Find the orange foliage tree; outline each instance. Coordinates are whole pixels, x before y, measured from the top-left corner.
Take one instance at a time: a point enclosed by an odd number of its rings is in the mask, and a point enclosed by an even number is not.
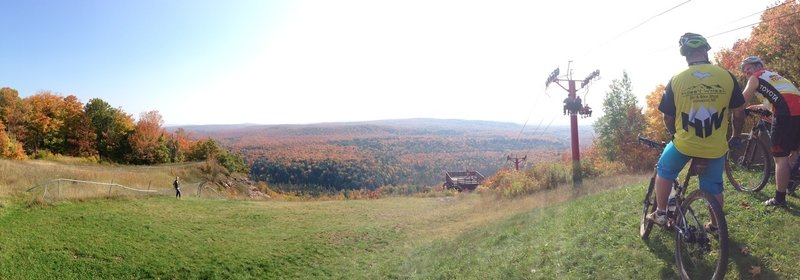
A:
[[[25,123],[26,116],[23,110],[23,102],[18,93],[15,89],[5,87],[0,90],[0,118],[4,123],[9,137],[14,138],[18,141],[24,138],[26,134]]]
[[[0,157],[6,158],[17,159],[24,159],[25,155],[21,145],[12,138],[8,136],[5,130],[5,126],[2,120],[0,120]]]
[[[800,32],[800,4],[795,1],[787,0],[768,9],[762,14],[760,23],[752,29],[750,37],[736,42],[731,49],[724,49],[716,54],[715,58],[719,64],[735,73],[741,77],[745,76],[738,67],[745,57],[752,55],[760,56],[768,68],[777,72],[788,79],[796,82],[800,81]]]
[[[169,149],[170,153],[170,160],[173,162],[183,162],[187,157],[193,147],[195,142],[191,140],[190,135],[184,128],[178,128],[170,137],[168,144]]]
[[[654,140],[667,140],[671,137],[665,127],[663,120],[663,114],[658,109],[660,102],[665,90],[665,86],[663,84],[659,84],[651,93],[646,96],[646,106],[644,110],[645,125],[644,134],[648,137]]]
[[[65,139],[64,146],[62,152],[67,155],[87,157],[90,156],[97,156],[98,154],[95,143],[96,134],[92,128],[90,119],[83,109],[83,104],[73,94],[63,99],[63,112],[64,124],[61,129]]]
[[[140,114],[140,118],[136,124],[134,132],[128,137],[132,152],[129,156],[128,161],[137,164],[148,164],[165,163],[169,161],[169,151],[167,146],[165,137],[166,131],[162,128],[163,122],[162,117],[158,111],[151,111]]]

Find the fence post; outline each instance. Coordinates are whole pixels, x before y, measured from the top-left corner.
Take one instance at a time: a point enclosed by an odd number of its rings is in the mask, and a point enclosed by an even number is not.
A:
[[[61,198],[61,180],[59,180],[57,184],[57,188],[58,186],[57,190],[58,198]]]
[[[111,180],[111,184],[109,186],[109,191],[108,196],[111,197],[111,193],[113,185],[113,180]]]
[[[152,181],[149,181],[148,184],[148,192],[150,190]]]

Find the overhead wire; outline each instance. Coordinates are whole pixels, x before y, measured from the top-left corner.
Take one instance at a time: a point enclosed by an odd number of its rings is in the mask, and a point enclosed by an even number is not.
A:
[[[757,15],[762,14],[767,11],[773,9],[787,4],[792,2],[786,2],[782,3],[773,7],[769,7],[765,9],[755,13],[745,16],[739,18],[731,21],[726,24],[729,24],[740,21],[747,18]]]
[[[750,24],[736,28],[722,32],[708,36],[709,38],[735,31],[743,28],[750,27],[766,22],[779,19],[785,17],[793,15],[798,14],[800,13],[800,11],[796,11],[796,12],[789,13],[766,19],[761,20],[758,22]]]
[[[711,38],[722,35],[739,30],[744,28],[751,27],[758,25],[762,23],[767,22],[800,13],[800,11],[797,11],[773,17],[772,18],[762,19],[757,22],[737,27],[707,36],[705,38]],[[782,4],[767,8],[757,13],[751,14],[729,22],[730,23],[738,21],[752,16],[761,13],[774,9],[792,2],[784,2]],[[670,49],[676,48],[673,46],[661,48],[648,52],[651,56]]]
[[[688,0],[661,12],[648,18],[642,22],[624,31],[605,42],[600,44],[593,48],[590,48],[584,56],[585,56],[592,52],[592,51],[610,43],[618,39],[624,35],[638,28],[652,20],[669,12],[692,1],[693,0]]]

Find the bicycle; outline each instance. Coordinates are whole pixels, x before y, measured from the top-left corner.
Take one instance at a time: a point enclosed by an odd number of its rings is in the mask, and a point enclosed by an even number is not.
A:
[[[758,122],[752,127],[750,132],[740,134],[745,138],[744,144],[729,151],[725,165],[725,170],[726,176],[731,185],[738,191],[742,191],[759,192],[764,188],[774,174],[774,160],[765,140],[771,142],[771,123],[764,119],[771,117],[772,113],[764,109],[745,109],[745,113],[749,116],[754,116],[758,117]]]
[[[667,223],[661,227],[666,230],[675,232],[675,258],[679,273],[682,279],[700,278],[722,279],[727,270],[729,252],[728,247],[729,243],[727,225],[722,207],[713,195],[698,189],[686,195],[690,178],[703,172],[707,165],[706,161],[696,158],[691,158],[689,170],[682,185],[677,179],[673,181],[670,197],[667,209]],[[645,196],[640,225],[640,237],[644,240],[648,239],[654,223],[645,216],[656,210],[655,187],[656,169],[651,179]],[[639,136],[640,143],[651,148],[663,150],[666,145],[664,142],[659,143],[649,139]],[[716,234],[706,231],[706,222],[716,221],[717,229]]]
[[[765,120],[773,115],[769,110],[761,109],[745,109],[746,115],[759,117],[759,121],[753,126],[750,133],[743,133],[746,139],[746,144],[736,148],[732,148],[729,152],[725,167],[726,176],[733,187],[739,191],[747,191],[758,192],[763,189],[775,173],[774,168],[774,159],[763,139],[771,142],[772,137],[770,129],[771,123]],[[793,165],[787,189],[787,194],[794,194],[800,182],[800,156],[798,156]]]

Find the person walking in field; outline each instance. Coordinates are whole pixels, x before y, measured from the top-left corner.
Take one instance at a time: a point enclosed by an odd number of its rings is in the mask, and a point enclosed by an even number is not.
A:
[[[181,195],[180,186],[179,177],[176,176],[176,177],[173,183],[173,187],[175,188],[176,192],[176,197],[177,199],[181,199]]]

